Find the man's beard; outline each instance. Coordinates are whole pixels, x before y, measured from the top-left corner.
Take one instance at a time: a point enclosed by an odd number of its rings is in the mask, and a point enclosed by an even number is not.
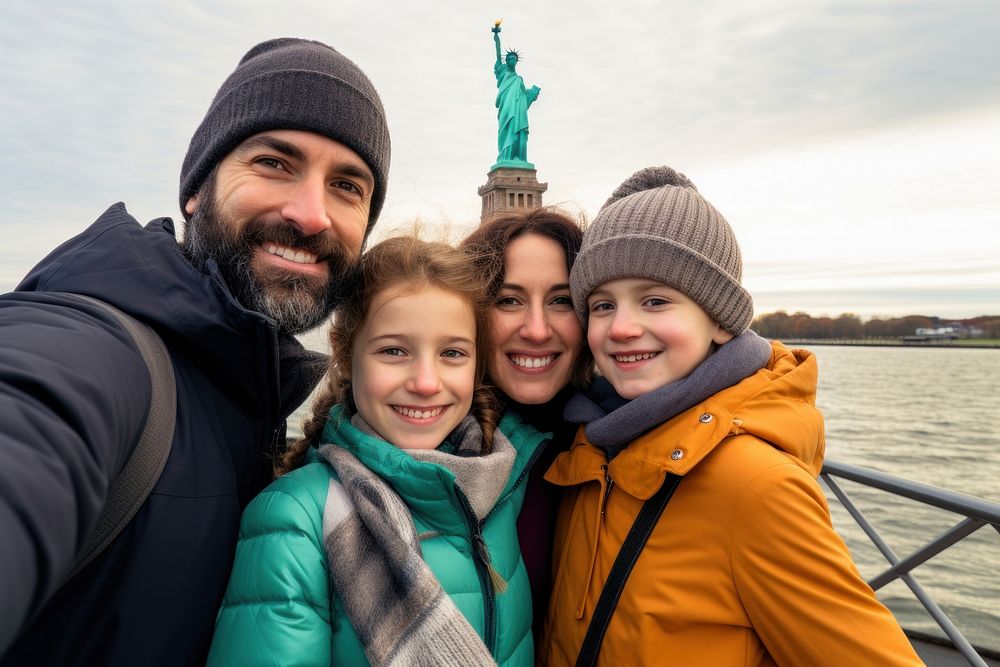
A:
[[[293,223],[283,220],[257,218],[248,222],[240,229],[234,221],[226,219],[216,203],[214,195],[214,178],[210,178],[204,185],[198,210],[187,223],[182,248],[189,259],[198,267],[202,267],[207,259],[214,259],[233,297],[244,307],[263,314],[275,321],[280,330],[289,334],[302,333],[323,323],[350,288],[356,263],[337,240],[328,236],[304,236]],[[283,270],[273,266],[254,266],[255,253],[264,241],[313,253],[328,270],[328,275],[321,276]]]

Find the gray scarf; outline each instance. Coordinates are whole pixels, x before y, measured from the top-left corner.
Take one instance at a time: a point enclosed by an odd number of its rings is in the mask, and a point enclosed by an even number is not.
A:
[[[409,508],[388,484],[344,448],[328,444],[319,448],[318,456],[332,466],[339,480],[331,477],[323,517],[323,542],[332,582],[372,666],[472,666],[496,664],[482,640],[442,588],[422,556],[420,544]],[[490,467],[503,488],[515,457],[513,447],[497,432],[499,449],[491,456],[477,457],[468,461],[492,459],[492,466],[478,465],[480,470]],[[460,453],[469,448],[481,431],[473,418],[468,416],[453,434],[461,438]],[[491,508],[500,492],[487,491],[474,505],[477,515],[485,502]],[[360,430],[375,434],[356,414],[351,422]],[[439,457],[459,460],[463,457],[434,452]],[[480,473],[466,479],[481,479]]]
[[[637,437],[719,392],[740,382],[765,366],[771,355],[771,344],[752,331],[748,330],[720,347],[686,377],[647,393],[629,401],[618,395],[606,379],[600,377],[589,391],[572,396],[564,411],[564,417],[568,422],[587,425],[585,431],[589,441],[605,450],[610,460]]]

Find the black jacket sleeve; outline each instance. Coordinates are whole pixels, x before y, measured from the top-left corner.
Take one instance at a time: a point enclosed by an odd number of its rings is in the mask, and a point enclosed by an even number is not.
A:
[[[27,621],[58,587],[90,533],[105,502],[109,486],[123,466],[140,435],[146,419],[150,398],[149,372],[129,335],[114,318],[95,307],[46,293],[13,293],[0,296],[0,601],[0,656]]]

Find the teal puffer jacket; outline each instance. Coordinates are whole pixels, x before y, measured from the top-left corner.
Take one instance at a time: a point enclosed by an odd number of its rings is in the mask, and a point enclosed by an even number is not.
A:
[[[332,468],[316,460],[272,482],[247,508],[242,519],[235,564],[217,621],[208,665],[368,665],[363,649],[330,582],[322,542],[322,515]],[[418,461],[387,442],[369,436],[351,426],[340,406],[335,408],[330,417],[341,420],[337,445],[345,448],[388,483],[410,508],[418,534],[431,534],[421,542],[424,558],[444,589],[487,644],[499,665],[531,667],[534,661],[530,589],[514,526],[522,504],[528,471],[542,449],[545,437],[509,413],[499,426],[518,452],[509,479],[495,506],[479,526],[469,510],[451,472],[439,465]],[[485,566],[475,554],[473,539],[476,529],[482,534],[495,568],[508,584],[504,593],[495,593]]]

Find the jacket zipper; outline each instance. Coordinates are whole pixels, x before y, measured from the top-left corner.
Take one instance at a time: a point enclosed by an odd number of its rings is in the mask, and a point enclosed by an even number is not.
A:
[[[604,496],[601,505],[601,516],[604,517],[609,497],[614,484],[614,482],[610,475],[608,464],[602,464],[600,469],[604,472],[605,484]]]
[[[461,501],[470,532],[470,542],[473,549],[473,560],[480,583],[484,605],[484,643],[492,656],[496,656],[495,639],[496,634],[495,623],[495,591],[488,571],[491,559],[485,542],[482,536],[481,523],[476,520],[475,515],[467,498],[461,490],[456,488],[456,495]]]
[[[603,476],[603,481],[599,478],[587,479],[586,482],[595,481],[602,483],[599,512],[593,519],[593,544],[587,578],[576,605],[576,619],[580,620],[584,618],[589,591],[593,583],[594,574],[600,545],[602,531],[607,503],[614,483],[609,471],[609,466],[606,462],[600,466]],[[585,520],[589,522],[591,517],[586,515]]]
[[[474,561],[484,596],[484,642],[491,654],[495,657],[495,590],[488,571],[491,566],[491,557],[480,529],[499,507],[508,500],[524,481],[546,448],[551,443],[550,439],[537,447],[515,482],[505,494],[497,500],[481,522],[477,522],[470,503],[464,493],[456,488],[457,495],[461,499],[464,511],[470,530],[470,537],[474,555]]]
[[[282,401],[280,371],[280,350],[277,327],[270,324],[265,321],[264,325],[271,343],[271,362],[275,377],[272,388],[274,392],[274,399],[268,402],[268,422],[272,427],[269,446],[270,454],[270,467],[274,476],[280,454],[283,449],[284,444],[279,448],[279,434],[285,421],[280,418],[281,411],[280,406]]]

